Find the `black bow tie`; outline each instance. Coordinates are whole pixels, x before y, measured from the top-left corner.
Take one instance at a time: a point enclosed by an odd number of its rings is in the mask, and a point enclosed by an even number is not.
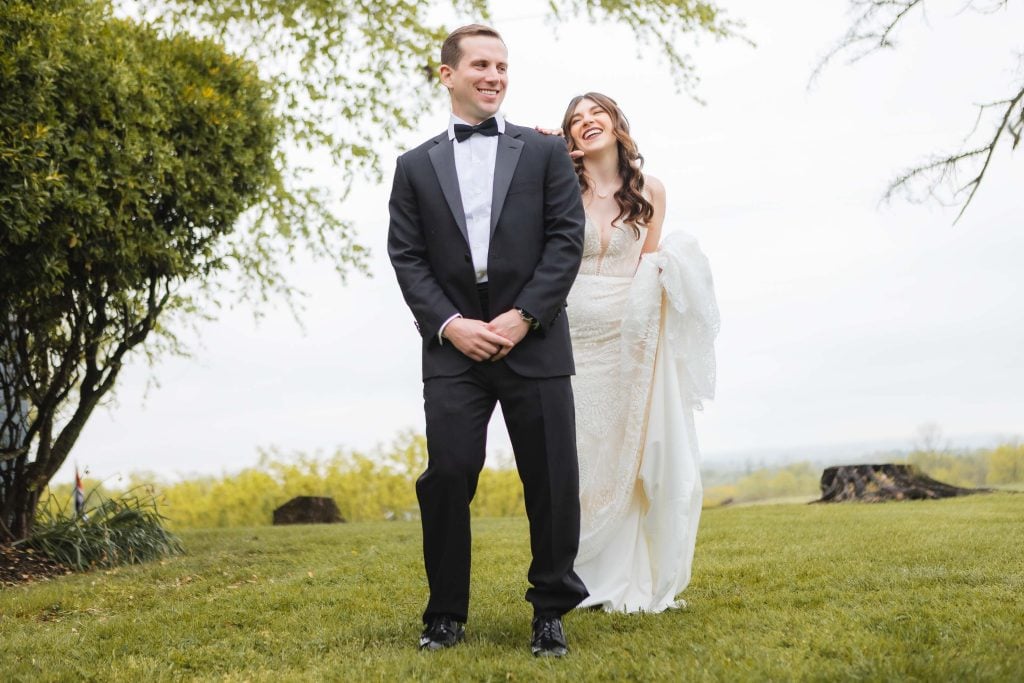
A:
[[[495,136],[499,135],[498,125],[495,118],[491,117],[476,125],[459,124],[459,123],[454,124],[454,131],[456,140],[461,143],[469,138],[475,133],[486,136]]]

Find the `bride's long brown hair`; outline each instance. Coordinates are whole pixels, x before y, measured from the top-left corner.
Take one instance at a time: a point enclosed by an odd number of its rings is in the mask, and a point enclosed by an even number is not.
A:
[[[629,132],[629,122],[614,100],[607,96],[596,92],[589,92],[572,98],[563,117],[562,130],[570,151],[576,150],[576,146],[570,131],[571,120],[579,103],[585,99],[591,100],[608,112],[613,125],[613,133],[617,141],[618,157],[618,173],[623,183],[614,196],[620,211],[615,221],[621,221],[632,225],[636,239],[640,238],[640,232],[636,224],[645,225],[651,221],[654,211],[653,206],[643,195],[645,180],[642,172],[643,158]],[[590,182],[584,168],[582,159],[573,159],[582,193],[590,189]]]

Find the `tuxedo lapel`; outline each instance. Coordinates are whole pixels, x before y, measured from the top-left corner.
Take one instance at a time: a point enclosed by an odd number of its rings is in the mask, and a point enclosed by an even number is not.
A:
[[[431,162],[445,198],[460,231],[468,244],[469,240],[464,208],[463,208],[454,157],[454,149],[452,141],[445,135],[437,139],[437,143],[428,153]]]
[[[493,183],[493,190],[490,225],[490,231],[492,238],[504,204],[511,181],[519,161],[524,142],[519,139],[519,133],[510,130],[511,126],[506,126],[506,134],[499,136]]]

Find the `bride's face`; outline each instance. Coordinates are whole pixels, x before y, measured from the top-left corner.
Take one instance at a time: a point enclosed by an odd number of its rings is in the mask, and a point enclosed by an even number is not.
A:
[[[570,120],[570,133],[575,147],[590,156],[596,152],[616,145],[616,139],[614,133],[614,124],[610,113],[603,107],[595,101],[584,98],[577,105]]]

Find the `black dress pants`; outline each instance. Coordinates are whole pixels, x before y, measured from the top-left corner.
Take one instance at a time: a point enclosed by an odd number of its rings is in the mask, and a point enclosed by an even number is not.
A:
[[[485,459],[486,429],[497,401],[501,404],[523,488],[530,529],[532,561],[527,575],[531,586],[525,595],[537,616],[561,616],[589,595],[572,568],[578,548],[580,523],[578,465],[575,440],[574,409],[570,377],[528,378],[516,374],[503,362],[483,361],[458,376],[430,378],[423,383],[429,463],[416,485],[423,530],[424,557],[430,595],[423,621],[444,615],[466,622],[468,613],[471,555],[470,506]]]

